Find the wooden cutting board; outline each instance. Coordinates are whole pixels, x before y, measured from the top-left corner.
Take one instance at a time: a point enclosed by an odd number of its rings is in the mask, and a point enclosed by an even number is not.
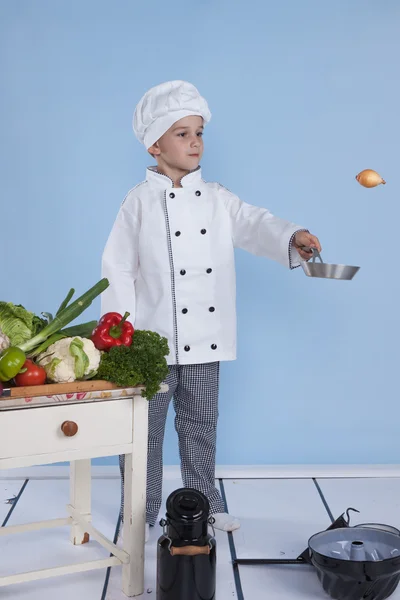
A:
[[[101,380],[93,380],[89,381],[83,381],[61,384],[50,384],[34,386],[18,387],[9,388],[9,392],[7,395],[0,397],[0,400],[6,400],[10,398],[26,398],[40,396],[48,396],[84,392],[99,391],[117,389],[123,389],[110,382]]]

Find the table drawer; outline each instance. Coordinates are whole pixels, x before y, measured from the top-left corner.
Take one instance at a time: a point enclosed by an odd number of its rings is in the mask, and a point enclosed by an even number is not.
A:
[[[6,411],[0,414],[0,459],[74,450],[83,450],[98,446],[102,447],[128,443],[132,443],[132,398],[123,400],[67,405],[59,405],[48,407]]]

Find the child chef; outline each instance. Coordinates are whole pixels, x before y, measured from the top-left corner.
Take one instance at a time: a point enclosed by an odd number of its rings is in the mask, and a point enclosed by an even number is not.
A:
[[[175,426],[178,434],[183,486],[200,490],[208,499],[217,530],[232,531],[240,526],[238,519],[226,513],[221,495],[215,485],[215,464],[220,362],[236,360],[236,313],[234,248],[241,248],[253,254],[264,256],[292,269],[311,256],[303,247],[315,247],[321,251],[319,240],[301,227],[272,215],[268,210],[245,203],[219,183],[205,182],[199,165],[204,151],[203,131],[211,116],[207,103],[192,84],[184,81],[170,81],[150,89],[136,107],[133,124],[135,134],[158,164],[147,169],[145,180],[128,192],[122,204],[104,250],[102,265],[103,276],[109,278],[110,286],[102,295],[102,314],[110,311],[124,313],[128,311],[135,328],[152,330],[167,338],[170,352],[166,359],[169,365],[168,392],[156,395],[149,403],[146,540],[157,518],[162,503],[163,441],[168,408],[172,397],[175,414]],[[123,487],[124,457],[119,457]]]

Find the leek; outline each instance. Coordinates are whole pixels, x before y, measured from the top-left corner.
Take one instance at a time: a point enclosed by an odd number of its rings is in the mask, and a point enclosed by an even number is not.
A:
[[[97,321],[90,321],[90,322],[79,324],[62,330],[61,333],[65,334],[65,337],[74,337],[76,336],[86,338],[90,338],[92,333],[94,329],[98,323]]]
[[[91,305],[92,301],[104,291],[109,285],[109,281],[105,278],[103,278],[80,297],[68,306],[66,306],[64,301],[61,308],[52,321],[41,330],[37,335],[25,342],[19,345],[19,348],[26,353],[42,344],[51,336],[58,333],[71,322],[74,320]],[[70,293],[67,298],[71,298]]]
[[[45,341],[28,353],[28,356],[31,358],[35,357],[44,352],[51,345],[57,341],[64,338],[71,337],[76,337],[76,336],[90,339],[92,333],[94,329],[97,325],[97,321],[91,321],[86,323],[76,325],[62,330],[48,337]]]
[[[56,314],[57,315],[65,309],[70,301],[75,292],[76,291],[72,288],[71,288],[66,297],[61,304]]]

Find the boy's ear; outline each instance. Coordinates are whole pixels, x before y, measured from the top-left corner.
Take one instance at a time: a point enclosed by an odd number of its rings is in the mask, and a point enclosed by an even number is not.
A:
[[[154,157],[159,155],[161,151],[160,150],[158,143],[159,142],[155,142],[155,144],[154,144],[149,148],[148,149],[149,154]]]

